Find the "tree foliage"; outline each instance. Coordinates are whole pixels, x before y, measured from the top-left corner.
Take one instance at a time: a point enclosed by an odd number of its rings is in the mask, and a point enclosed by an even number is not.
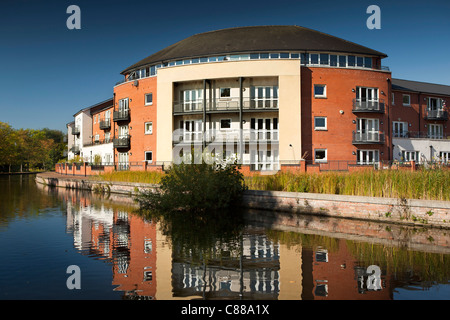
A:
[[[6,171],[11,171],[13,166],[17,170],[21,171],[26,168],[37,169],[48,169],[53,168],[54,164],[63,158],[63,153],[66,148],[64,140],[64,133],[60,131],[46,128],[38,130],[32,129],[15,129],[6,123],[0,122],[0,170]]]

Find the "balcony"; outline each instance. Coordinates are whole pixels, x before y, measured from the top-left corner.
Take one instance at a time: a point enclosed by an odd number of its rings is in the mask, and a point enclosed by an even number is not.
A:
[[[74,135],[79,135],[80,133],[80,128],[79,126],[75,126],[74,128],[73,126],[72,133]]]
[[[174,144],[182,143],[187,144],[194,143],[200,143],[204,141],[208,143],[220,143],[225,142],[236,143],[241,141],[241,134],[240,130],[230,130],[224,131],[211,129],[213,130],[207,130],[204,135],[202,132],[193,132],[185,130],[180,131],[178,136],[174,136]],[[273,143],[278,143],[279,137],[279,133],[278,129],[268,130],[243,129],[242,132],[242,141],[249,143],[260,142]]]
[[[425,114],[424,118],[427,120],[433,120],[437,121],[438,120],[447,121],[448,119],[448,112],[441,109],[437,109],[439,110],[425,110]]]
[[[353,131],[353,135],[352,142],[354,144],[383,144],[385,139],[384,138],[384,132],[365,132]]]
[[[118,136],[118,138],[114,138],[113,141],[113,147],[116,148],[129,148],[130,146],[130,135],[125,135],[121,136]]]
[[[417,139],[435,139],[439,140],[446,139],[450,139],[450,133],[438,133],[418,132],[413,131],[401,132],[395,132],[394,130],[393,134],[393,138]]]
[[[72,146],[70,149],[71,152],[75,154],[80,154],[80,147],[78,146]]]
[[[384,100],[376,101],[362,101],[358,99],[353,99],[353,113],[365,112],[374,113],[384,113],[385,107],[385,105]]]
[[[113,114],[113,121],[129,121],[130,117],[130,113],[129,110],[123,110],[119,111],[114,111]]]
[[[236,112],[240,111],[240,97],[234,97],[232,98],[227,98],[207,99],[206,104],[206,112],[209,113]],[[278,99],[274,98],[263,99],[249,98],[242,98],[242,105],[243,111],[278,111]],[[203,99],[193,101],[175,101],[173,105],[173,110],[174,114],[188,114],[203,113]]]
[[[111,128],[111,123],[110,119],[103,119],[105,120],[101,120],[99,124],[100,129],[105,130],[107,130]]]
[[[94,139],[91,141],[83,144],[84,147],[87,147],[92,146],[105,144],[113,142],[111,139],[102,139],[96,140]]]

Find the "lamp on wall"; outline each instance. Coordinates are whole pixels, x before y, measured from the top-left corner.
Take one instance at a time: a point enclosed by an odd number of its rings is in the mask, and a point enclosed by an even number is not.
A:
[[[356,89],[352,88],[352,92],[355,92],[355,90]]]
[[[352,155],[356,155],[356,152],[354,151],[352,151]]]

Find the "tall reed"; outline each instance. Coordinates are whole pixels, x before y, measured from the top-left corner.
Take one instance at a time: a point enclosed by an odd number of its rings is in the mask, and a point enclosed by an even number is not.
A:
[[[318,174],[281,172],[274,175],[255,175],[250,177],[246,177],[245,181],[249,189],[263,190],[320,193],[380,197],[403,198],[437,200],[450,200],[450,170],[419,170],[414,172],[395,170],[378,170],[380,171],[344,172],[326,172]]]

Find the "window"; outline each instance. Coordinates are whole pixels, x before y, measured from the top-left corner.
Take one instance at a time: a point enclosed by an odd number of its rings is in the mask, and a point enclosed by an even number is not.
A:
[[[317,54],[310,54],[310,64],[313,65],[318,65],[319,63],[319,55]]]
[[[152,105],[153,101],[152,93],[147,93],[149,94],[145,94],[145,105]]]
[[[149,162],[147,163],[152,163],[153,160],[152,151],[146,151],[145,154],[145,161]]]
[[[314,87],[314,97],[317,98],[326,98],[326,85],[320,84],[315,84]]]
[[[111,133],[110,132],[106,132],[105,135],[105,143],[109,143],[110,141],[110,137]]]
[[[346,67],[347,65],[347,56],[339,56],[338,61],[339,64],[337,65],[340,67]]]
[[[348,66],[350,67],[354,67],[356,63],[356,57],[354,56],[348,56]]]
[[[441,150],[439,157],[441,162],[443,163],[450,164],[450,151],[448,152],[442,152]]]
[[[94,141],[98,142],[100,139],[100,138],[99,134],[95,134],[94,137]]]
[[[181,92],[181,93],[183,104],[184,111],[187,111],[202,110],[203,106],[203,89],[196,89],[192,90],[186,90]]]
[[[231,119],[221,119],[220,122],[220,129],[231,129]]]
[[[379,160],[379,150],[358,150],[357,153],[357,163],[361,165],[367,165],[377,163]]]
[[[251,108],[278,108],[278,86],[269,87],[253,87],[253,85],[250,89]]]
[[[365,57],[364,60],[364,67],[367,68],[372,68],[372,58],[368,57]]]
[[[320,65],[329,65],[329,55],[327,54],[320,54]]]
[[[152,134],[152,122],[146,122],[145,125],[145,134]]]
[[[393,137],[407,137],[408,133],[408,124],[407,122],[393,121]]]
[[[392,93],[392,105],[395,105],[395,95],[396,94]]]
[[[314,129],[317,130],[327,130],[327,118],[325,117],[315,117],[314,120]]]
[[[410,106],[410,95],[408,95],[404,94],[403,97],[403,106]]]
[[[403,150],[402,153],[402,160],[405,161],[419,161],[419,151],[407,151]]]
[[[433,139],[443,139],[443,125],[441,124],[428,124],[428,138]]]
[[[326,162],[327,160],[327,149],[315,149],[314,154],[315,162]]]
[[[231,96],[231,89],[229,88],[221,88],[220,91],[220,98],[230,98]]]

